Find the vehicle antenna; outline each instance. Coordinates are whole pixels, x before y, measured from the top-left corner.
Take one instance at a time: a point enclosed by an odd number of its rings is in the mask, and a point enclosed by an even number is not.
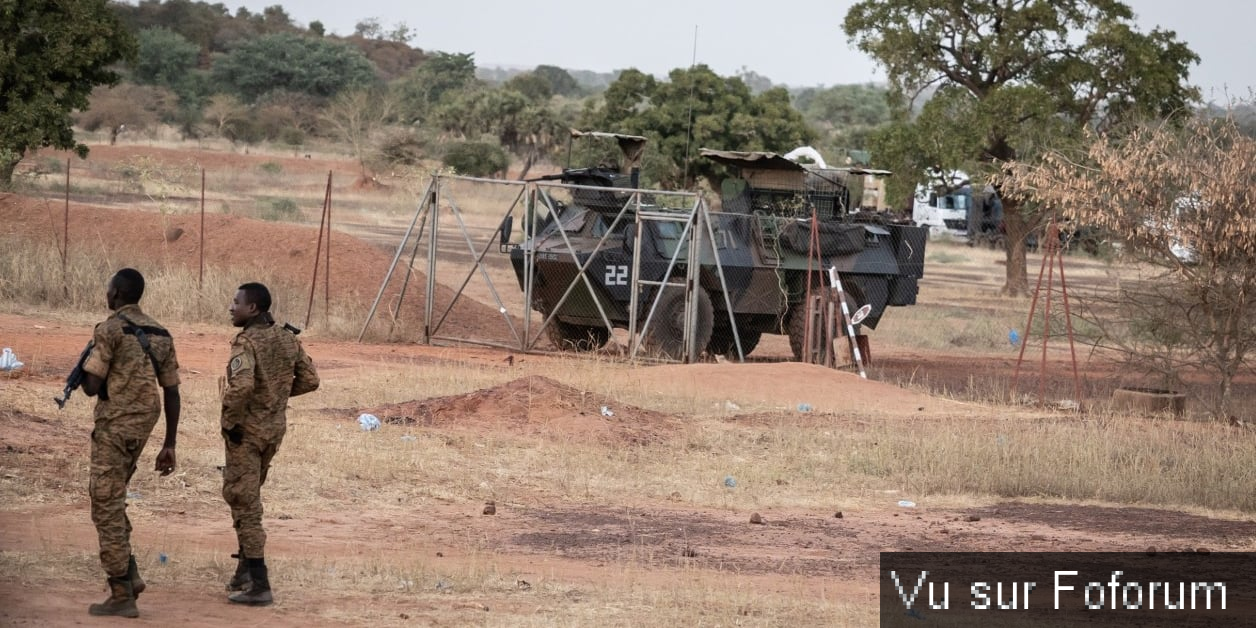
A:
[[[696,88],[696,81],[693,72],[696,62],[697,42],[698,26],[695,25],[692,57],[689,69],[689,76],[691,83],[691,88],[689,96],[688,111],[688,124],[686,140],[684,176],[683,175],[682,184],[685,188],[689,188],[689,170],[691,155],[691,145],[693,138],[693,105]]]

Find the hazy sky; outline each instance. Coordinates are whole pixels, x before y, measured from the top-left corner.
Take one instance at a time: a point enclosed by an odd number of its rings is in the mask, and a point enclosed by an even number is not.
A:
[[[853,0],[709,0],[702,2],[679,0],[639,0],[613,3],[567,0],[444,0],[407,3],[389,0],[221,0],[233,10],[242,5],[256,11],[279,2],[298,23],[321,20],[332,33],[351,34],[358,20],[375,16],[386,29],[402,21],[417,35],[410,43],[425,50],[473,52],[478,66],[502,65],[529,68],[542,64],[602,72],[633,67],[658,75],[691,64],[696,40],[697,60],[724,76],[736,73],[743,67],[790,86],[827,85],[884,80],[884,76],[866,56],[849,46],[840,26]],[[1191,71],[1190,81],[1203,89],[1205,99],[1222,100],[1222,90],[1245,98],[1256,84],[1256,43],[1251,32],[1256,20],[1256,4],[1242,0],[1129,0],[1143,32],[1157,26],[1173,29],[1202,59]]]

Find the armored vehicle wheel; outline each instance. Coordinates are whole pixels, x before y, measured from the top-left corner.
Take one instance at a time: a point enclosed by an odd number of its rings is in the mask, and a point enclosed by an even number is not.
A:
[[[584,352],[597,350],[606,344],[610,336],[609,330],[603,327],[571,324],[555,319],[550,324],[547,330],[548,337],[559,350],[568,351]]]
[[[805,303],[801,301],[792,308],[788,325],[788,332],[790,344],[795,360],[803,361],[803,348],[805,341],[806,324]],[[853,314],[860,306],[848,291],[843,294],[848,310]],[[847,331],[839,309],[837,323],[839,336],[846,336]],[[836,290],[830,286],[822,288],[813,288],[813,296],[817,289],[826,290],[836,298]],[[860,333],[860,325],[854,325],[855,335]]]
[[[711,339],[707,346],[707,352],[713,355],[721,355],[730,359],[737,359],[737,350],[735,340],[731,330],[723,327],[713,331]],[[738,329],[738,336],[740,340],[743,355],[748,357],[757,345],[761,338],[763,332]]]
[[[645,344],[651,350],[665,357],[679,361],[685,357],[683,338],[685,307],[684,291],[677,285],[669,285],[663,294],[657,306],[654,317],[645,333]],[[695,328],[695,344],[701,352],[710,343],[713,327],[713,309],[710,299],[705,290],[697,289],[694,293],[694,299],[697,310],[697,320]]]

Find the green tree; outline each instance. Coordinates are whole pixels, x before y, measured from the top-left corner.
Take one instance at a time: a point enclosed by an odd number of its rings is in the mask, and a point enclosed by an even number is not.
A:
[[[449,146],[443,157],[443,163],[447,166],[452,168],[459,174],[480,177],[492,176],[505,171],[509,164],[509,157],[501,146],[490,142],[478,141],[460,141]]]
[[[648,151],[642,174],[648,179],[668,187],[688,187],[696,176],[705,177],[714,185],[723,170],[709,160],[691,159],[700,147],[733,150],[770,150],[783,152],[812,141],[814,133],[791,105],[789,95],[783,88],[773,88],[755,96],[738,77],[720,77],[704,64],[690,69],[674,69],[667,80],[661,82],[636,70],[626,70],[607,88],[601,108],[586,109],[583,122],[587,128],[648,136],[653,148]],[[651,153],[662,159],[649,159]]]
[[[447,95],[432,117],[444,132],[465,139],[489,136],[495,138],[499,146],[524,159],[521,176],[525,176],[538,159],[548,157],[565,145],[563,141],[569,126],[559,114],[544,103],[539,103],[517,91],[505,87],[496,89],[482,88],[458,91]]]
[[[1012,0],[1004,2],[981,0],[862,0],[846,14],[844,29],[851,41],[885,67],[898,110],[893,127],[878,134],[877,155],[904,158],[898,163],[887,163],[907,178],[918,171],[923,157],[949,168],[964,168],[976,174],[991,174],[1006,162],[1035,157],[1054,144],[1076,138],[1086,126],[1104,129],[1138,114],[1169,114],[1183,109],[1199,95],[1183,81],[1198,57],[1170,31],[1156,29],[1146,34],[1135,31],[1130,7],[1116,0]],[[1011,195],[1004,200],[1007,254],[1004,294],[1019,295],[1028,292],[1025,239],[1049,213],[1045,207]],[[935,86],[942,87],[916,119],[910,117],[910,102],[925,89]]]
[[[254,101],[273,90],[285,90],[322,98],[333,97],[343,89],[368,86],[376,82],[375,68],[367,58],[351,46],[329,40],[286,33],[279,33],[259,37],[245,42],[218,60],[213,66],[213,77],[218,84],[249,102]]]
[[[121,2],[111,2],[110,7],[122,20],[132,32],[138,32],[150,28],[166,28],[181,35],[198,46],[199,50],[206,51],[212,50],[216,35],[223,25],[231,20],[227,8],[221,4],[210,4],[188,0],[142,0],[134,5]]]
[[[115,84],[120,77],[110,68],[116,63],[133,57],[137,44],[104,0],[0,0],[0,187],[11,187],[14,168],[29,150],[48,146],[74,150],[84,158],[89,149],[74,139],[70,115],[72,111],[86,109],[94,86]]]
[[[526,72],[515,76],[504,83],[503,88],[521,93],[529,100],[535,102],[547,102],[554,93],[548,81],[534,72]]]
[[[435,52],[414,69],[399,85],[400,111],[406,120],[412,122],[424,120],[447,93],[467,88],[476,83],[473,53],[455,53]]]
[[[132,66],[132,80],[140,84],[174,87],[192,70],[196,67],[200,50],[198,46],[176,32],[163,27],[141,30],[137,36],[138,44],[138,52],[135,62]]]
[[[830,87],[817,87],[803,88],[794,92],[793,103],[812,127],[816,129],[819,137],[813,145],[835,165],[854,150],[867,150],[872,131],[892,120],[887,98],[888,92],[885,87],[869,84],[850,84]]]
[[[200,119],[200,111],[208,94],[208,72],[197,69],[200,52],[199,47],[178,33],[163,27],[144,29],[138,35],[138,54],[132,66],[131,78],[135,83],[168,88],[178,96],[180,109],[175,116],[162,121],[167,122],[179,121],[186,131],[193,129]]]
[[[564,96],[571,96],[578,95],[581,91],[579,83],[575,79],[567,70],[556,66],[548,65],[538,65],[532,73],[546,81],[549,86],[550,94]]]

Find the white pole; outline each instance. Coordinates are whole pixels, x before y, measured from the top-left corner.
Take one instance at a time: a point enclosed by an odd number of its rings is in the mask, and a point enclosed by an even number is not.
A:
[[[836,289],[839,296],[839,301],[849,340],[854,360],[858,367],[860,376],[866,380],[867,378],[861,354],[856,339],[853,325],[851,321],[851,313],[846,302],[841,281],[835,266],[830,266],[829,273],[831,283]]]

